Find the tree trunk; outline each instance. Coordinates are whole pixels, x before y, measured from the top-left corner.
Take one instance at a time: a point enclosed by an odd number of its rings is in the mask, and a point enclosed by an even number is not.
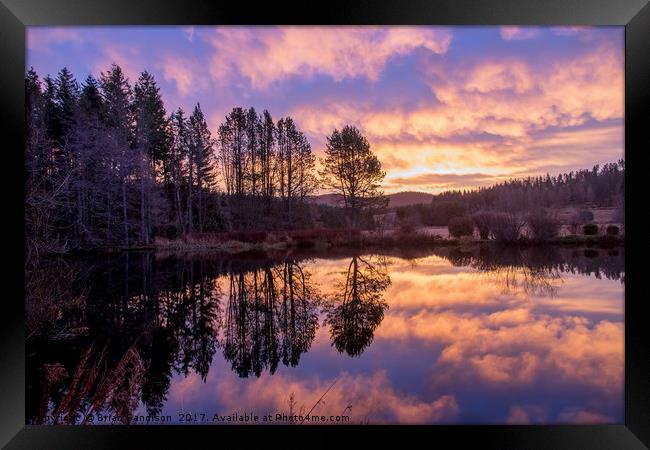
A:
[[[193,232],[193,210],[192,206],[193,200],[193,159],[190,154],[189,163],[189,174],[188,193],[187,206],[188,210],[187,214],[188,218],[188,230],[190,233]]]
[[[140,188],[141,193],[140,197],[141,229],[141,239],[146,246],[148,243],[146,226],[145,207],[145,189],[144,174],[141,174],[141,181],[140,185],[141,189]]]
[[[129,242],[128,227],[127,210],[126,187],[126,180],[123,180],[122,185],[122,207],[123,211],[124,231],[124,243],[128,248]]]

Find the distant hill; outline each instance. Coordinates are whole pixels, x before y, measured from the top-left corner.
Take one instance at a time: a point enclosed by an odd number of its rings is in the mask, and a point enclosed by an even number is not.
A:
[[[393,194],[388,195],[389,199],[389,207],[398,207],[411,205],[418,204],[430,204],[434,196],[431,194],[422,192],[406,191],[404,192],[400,192]]]
[[[421,192],[406,191],[386,195],[389,199],[389,207],[398,207],[419,204],[430,204],[433,198],[432,194]],[[337,194],[324,194],[313,197],[314,203],[329,205],[331,206],[336,205],[341,196]]]

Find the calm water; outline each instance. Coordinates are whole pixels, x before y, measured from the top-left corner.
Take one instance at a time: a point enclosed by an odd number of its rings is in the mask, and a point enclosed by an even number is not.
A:
[[[74,261],[84,270],[74,287],[86,298],[73,317],[52,319],[75,322],[58,335],[28,340],[28,423],[48,421],[43,417],[79,414],[96,419],[98,413],[115,415],[119,421],[157,415],[170,416],[173,423],[189,418],[213,423],[214,415],[264,415],[312,413],[328,417],[347,415],[350,423],[623,423],[624,396],[624,250],[526,249],[482,249],[442,249],[427,253],[374,255],[362,254],[297,254],[268,259],[253,255],[229,259],[209,254],[176,254],[131,253]]]

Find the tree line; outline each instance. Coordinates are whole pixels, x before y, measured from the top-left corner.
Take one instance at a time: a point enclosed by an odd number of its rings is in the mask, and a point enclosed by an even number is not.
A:
[[[316,160],[309,141],[290,116],[275,121],[267,109],[260,113],[253,108],[234,107],[213,136],[199,102],[189,114],[181,108],[167,115],[155,77],[144,70],[132,87],[119,65],[114,64],[97,78],[89,75],[80,85],[67,68],[61,69],[55,78],[47,76],[41,80],[33,68],[26,73],[26,235],[31,248],[53,252],[88,247],[148,245],[160,234],[171,238],[188,233],[225,230],[311,228],[317,218],[329,214],[327,207],[310,204],[306,200],[324,184],[344,197],[337,214],[347,214],[339,222],[356,228],[363,211],[381,204],[376,199],[383,198],[379,186],[385,174],[367,141],[355,127],[348,126],[329,135],[322,172],[316,173]]]
[[[573,171],[555,176],[550,175],[509,180],[487,187],[483,187],[473,190],[462,190],[447,191],[434,196],[430,205],[414,205],[397,208],[397,215],[402,222],[436,226],[446,226],[452,218],[469,215],[483,211],[507,212],[511,214],[527,214],[542,208],[582,207],[587,205],[603,207],[616,207],[616,221],[624,223],[624,215],[625,161],[622,159],[616,162],[595,166],[591,169]]]

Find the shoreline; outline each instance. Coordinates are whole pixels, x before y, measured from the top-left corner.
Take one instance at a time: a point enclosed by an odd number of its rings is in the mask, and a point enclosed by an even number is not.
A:
[[[386,250],[422,248],[450,247],[467,248],[477,246],[512,247],[526,248],[535,247],[564,247],[587,248],[601,248],[605,249],[625,246],[625,236],[598,235],[594,236],[576,235],[563,236],[544,241],[535,241],[525,238],[512,242],[501,242],[491,239],[465,238],[442,238],[438,236],[416,235],[386,236],[374,236],[370,235],[350,240],[327,240],[323,239],[307,240],[290,239],[276,242],[249,242],[238,240],[193,240],[181,239],[159,242],[153,244],[127,247],[113,247],[93,249],[87,251],[111,253],[133,251],[177,252],[192,251],[210,251],[226,254],[234,254],[252,252],[264,252],[269,253],[296,250],[308,251],[313,250],[323,251],[342,249],[375,250]]]

